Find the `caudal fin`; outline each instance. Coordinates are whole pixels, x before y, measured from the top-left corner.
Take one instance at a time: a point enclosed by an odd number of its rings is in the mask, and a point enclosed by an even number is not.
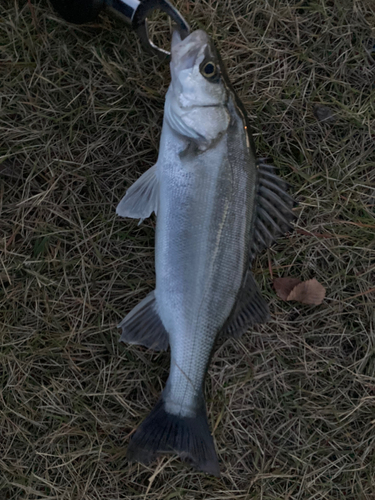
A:
[[[127,451],[127,458],[131,461],[136,461],[147,464],[153,461],[157,456],[172,453],[178,454],[180,458],[199,470],[218,477],[220,476],[219,464],[204,407],[197,417],[193,418],[183,417],[169,413],[165,410],[163,399],[161,398],[145,420],[141,424],[132,438]]]

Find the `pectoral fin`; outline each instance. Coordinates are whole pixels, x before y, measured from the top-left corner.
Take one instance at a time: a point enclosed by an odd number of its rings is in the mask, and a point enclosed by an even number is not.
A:
[[[125,343],[141,345],[157,351],[168,349],[169,341],[168,334],[163,325],[156,308],[155,292],[152,291],[136,306],[132,310],[121,322],[118,326],[122,331],[120,341]]]
[[[129,188],[117,207],[116,212],[120,217],[138,218],[142,221],[150,216],[153,211],[157,214],[159,190],[159,185],[156,173],[157,164],[149,169]]]
[[[266,322],[269,318],[269,311],[268,306],[261,293],[251,271],[249,270],[244,281],[244,283],[239,293],[234,307],[228,319],[223,328],[222,333],[225,335],[236,337],[240,337],[248,328],[258,323]]]

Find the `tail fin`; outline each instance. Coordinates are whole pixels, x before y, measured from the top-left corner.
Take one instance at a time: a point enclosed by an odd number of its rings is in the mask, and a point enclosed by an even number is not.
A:
[[[213,439],[211,435],[204,406],[200,414],[193,418],[183,417],[169,413],[165,410],[163,401],[161,397],[155,407],[139,427],[131,440],[127,452],[127,458],[131,461],[137,461],[146,464],[150,463],[159,455],[174,453],[178,454],[181,459],[189,463],[197,469],[212,475],[219,477],[220,473],[218,459],[215,450]]]

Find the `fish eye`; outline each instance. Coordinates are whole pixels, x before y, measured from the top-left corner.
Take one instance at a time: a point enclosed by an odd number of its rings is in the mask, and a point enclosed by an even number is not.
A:
[[[207,78],[211,78],[216,75],[217,71],[217,68],[215,63],[211,61],[210,61],[206,63],[205,64],[202,69],[202,75]]]

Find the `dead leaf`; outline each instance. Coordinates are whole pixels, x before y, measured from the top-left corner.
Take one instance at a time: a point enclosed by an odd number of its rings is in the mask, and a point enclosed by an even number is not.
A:
[[[318,305],[322,303],[326,293],[325,289],[316,279],[312,279],[305,282],[300,283],[292,289],[286,300],[289,301],[297,301],[303,304]]]
[[[302,304],[317,305],[321,304],[325,296],[326,290],[316,279],[313,279],[303,282],[298,278],[288,277],[276,278],[273,281],[273,285],[278,297],[285,301],[296,301],[302,303]]]
[[[285,277],[283,278],[275,278],[273,281],[273,285],[275,290],[278,297],[285,301],[288,300],[288,297],[292,291],[297,285],[301,283],[301,280],[297,278],[289,277]]]

